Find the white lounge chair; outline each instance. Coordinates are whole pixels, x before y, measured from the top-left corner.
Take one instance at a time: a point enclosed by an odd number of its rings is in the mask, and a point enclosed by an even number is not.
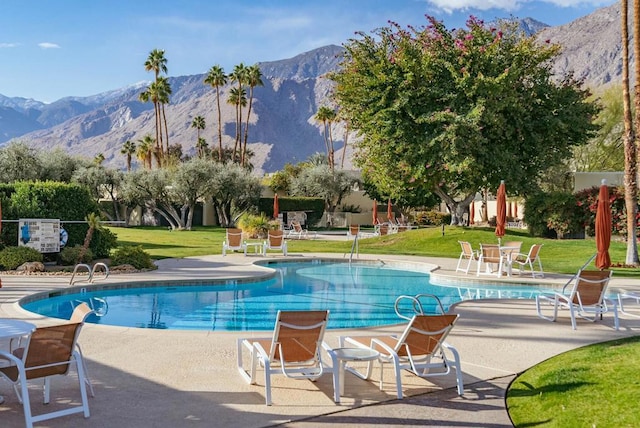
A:
[[[256,384],[257,369],[258,365],[264,368],[266,405],[272,405],[271,392],[271,375],[282,374],[288,378],[316,380],[323,375],[325,368],[321,356],[321,348],[330,349],[323,342],[329,311],[279,311],[277,317],[272,337],[241,339],[237,339],[237,366],[240,373],[245,380],[251,384]],[[244,363],[243,350],[249,351],[250,369],[245,368]]]
[[[303,228],[301,224],[300,223],[296,221],[292,221],[291,223],[291,227],[288,231],[287,235],[285,236],[288,238],[295,238],[300,239],[309,237],[308,236],[308,230]]]
[[[227,251],[242,251],[246,254],[246,246],[243,240],[243,233],[242,229],[234,228],[227,228],[226,231],[226,237],[222,244],[222,253],[225,257]]]
[[[576,330],[576,316],[593,322],[604,313],[610,310],[608,305],[612,305],[616,331],[618,327],[617,304],[606,299],[606,292],[613,271],[592,271],[580,270],[575,277],[564,286],[562,292],[548,293],[542,293],[536,296],[536,310],[539,317],[553,322],[557,320],[559,308],[569,309],[570,317],[573,330]],[[542,303],[553,305],[553,311],[551,316],[543,315]]]
[[[401,371],[406,370],[420,377],[443,376],[450,374],[452,369],[455,369],[458,395],[463,395],[464,388],[458,350],[444,341],[458,319],[458,314],[447,314],[445,315],[417,315],[413,316],[400,336],[343,336],[339,338],[341,348],[345,345],[373,349],[380,353],[378,360],[381,366],[380,375],[380,389],[383,390],[383,373],[385,364],[391,364],[394,368],[397,396],[399,400],[403,398]],[[373,364],[369,361],[365,375],[352,368],[348,370],[365,380],[370,378]]]
[[[461,252],[456,269],[456,272],[460,271],[466,273],[467,275],[471,267],[473,261],[479,262],[479,254],[473,250],[471,244],[466,241],[458,241],[461,246]],[[466,267],[462,266],[464,260],[467,260]]]
[[[287,243],[284,237],[283,231],[279,230],[270,230],[268,233],[267,240],[263,244],[263,256],[266,256],[268,250],[275,250],[282,251],[283,255],[287,257]]]

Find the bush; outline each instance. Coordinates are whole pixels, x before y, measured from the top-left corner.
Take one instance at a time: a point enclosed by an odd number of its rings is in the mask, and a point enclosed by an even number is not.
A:
[[[116,266],[126,264],[132,265],[137,269],[150,269],[155,267],[149,254],[139,246],[123,246],[116,249],[112,257],[112,266]]]
[[[7,247],[0,251],[0,266],[2,266],[4,270],[14,270],[19,266],[27,262],[43,262],[43,255],[38,251],[30,247],[22,246],[18,246],[16,247]]]
[[[92,250],[89,247],[84,254],[82,260],[78,261],[79,256],[83,248],[81,245],[76,245],[72,247],[67,246],[63,248],[59,256],[61,265],[74,265],[77,263],[88,263],[92,261],[94,257]]]
[[[279,228],[279,222],[270,220],[264,213],[259,215],[243,214],[238,221],[238,225],[249,238],[266,238],[269,230],[273,230]]]
[[[108,229],[102,228],[95,230],[90,244],[90,248],[95,256],[95,258],[107,258],[111,255],[111,250],[117,247],[117,235]]]
[[[414,220],[419,225],[433,225],[438,226],[444,224],[449,224],[451,221],[451,214],[437,211],[419,211],[415,213]]]

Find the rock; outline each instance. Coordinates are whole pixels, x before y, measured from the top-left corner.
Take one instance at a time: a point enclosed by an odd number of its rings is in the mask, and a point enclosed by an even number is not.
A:
[[[16,270],[20,272],[32,273],[37,272],[43,272],[45,271],[45,267],[43,263],[41,262],[26,262],[19,266]]]

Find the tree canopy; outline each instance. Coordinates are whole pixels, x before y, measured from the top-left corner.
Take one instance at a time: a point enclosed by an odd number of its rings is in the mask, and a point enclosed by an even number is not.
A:
[[[356,164],[378,185],[380,192],[395,199],[414,192],[435,193],[443,199],[452,212],[452,222],[457,223],[476,192],[484,188],[495,189],[505,179],[510,193],[525,194],[534,187],[539,174],[571,156],[573,148],[586,143],[597,127],[591,122],[599,107],[571,74],[558,79],[551,73],[551,61],[559,52],[559,46],[548,43],[542,45],[518,32],[513,25],[503,23],[497,28],[490,28],[471,16],[465,29],[449,30],[435,18],[429,17],[426,27],[404,29],[394,23],[368,34],[361,33],[345,45],[346,53],[341,69],[330,76],[336,83],[334,96],[341,114],[362,137],[356,144]]]

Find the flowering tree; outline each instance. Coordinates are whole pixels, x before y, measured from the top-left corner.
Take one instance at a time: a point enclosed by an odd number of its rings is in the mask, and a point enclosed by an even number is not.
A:
[[[447,30],[441,22],[429,17],[427,27],[404,29],[394,23],[369,35],[359,33],[360,38],[351,40],[346,45],[346,54],[341,69],[330,76],[337,83],[334,94],[343,116],[362,137],[356,145],[356,162],[379,187],[380,192],[397,199],[412,193],[435,193],[447,204],[452,215],[452,224],[460,224],[471,200],[481,188],[496,189],[501,180],[505,180],[510,194],[525,194],[534,187],[541,172],[569,158],[573,147],[585,144],[595,129],[591,121],[598,109],[595,103],[587,100],[588,94],[571,75],[554,81],[550,68],[551,60],[559,54],[559,47],[548,43],[542,45],[518,32],[515,26],[506,24],[498,28],[489,28],[473,17],[468,20],[466,29]]]

